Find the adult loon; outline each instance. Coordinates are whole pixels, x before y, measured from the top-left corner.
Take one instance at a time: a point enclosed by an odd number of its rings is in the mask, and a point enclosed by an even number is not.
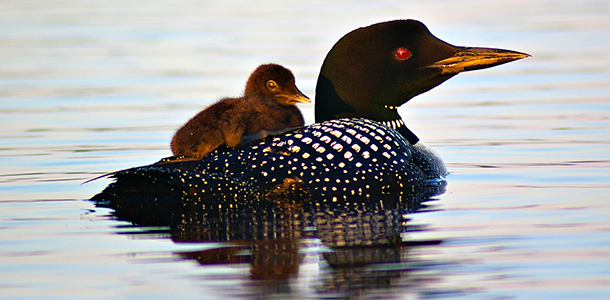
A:
[[[429,90],[461,72],[486,68],[528,57],[526,53],[497,49],[453,46],[433,36],[422,22],[411,20],[393,20],[357,29],[342,37],[328,53],[320,72],[316,88],[315,107],[316,123],[287,133],[267,138],[259,142],[235,149],[219,148],[197,161],[163,161],[151,165],[128,169],[108,174],[117,180],[91,199],[99,205],[114,208],[119,214],[140,211],[144,208],[157,208],[162,211],[176,207],[204,208],[215,207],[236,207],[261,203],[276,205],[278,201],[266,201],[266,194],[278,192],[306,195],[303,199],[311,206],[331,205],[335,208],[357,209],[376,203],[388,206],[418,196],[424,197],[443,192],[443,178],[447,173],[446,167],[436,153],[418,140],[417,136],[408,130],[396,109],[415,96]]]
[[[200,158],[224,144],[230,147],[236,147],[242,144],[242,139],[245,134],[250,139],[264,138],[269,132],[280,131],[303,126],[304,120],[300,110],[296,107],[296,103],[309,103],[310,99],[297,89],[294,77],[291,71],[277,64],[265,64],[256,68],[249,78],[243,96],[235,98],[224,98],[200,112],[192,118],[176,132],[171,141],[171,150],[175,156],[186,156],[190,158]]]

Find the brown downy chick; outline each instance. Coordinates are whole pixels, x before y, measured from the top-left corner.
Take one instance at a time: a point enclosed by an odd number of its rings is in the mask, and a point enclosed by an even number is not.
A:
[[[230,147],[236,147],[245,142],[263,138],[270,134],[280,132],[286,129],[303,126],[304,122],[303,116],[295,105],[297,103],[309,103],[310,99],[300,92],[296,86],[294,77],[291,71],[277,64],[266,64],[258,67],[249,78],[245,90],[244,96],[237,98],[224,98],[200,112],[191,119],[176,132],[171,141],[171,150],[175,156],[184,156],[200,158],[224,144]]]

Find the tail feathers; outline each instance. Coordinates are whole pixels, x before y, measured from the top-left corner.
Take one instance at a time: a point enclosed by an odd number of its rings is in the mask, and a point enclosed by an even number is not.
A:
[[[114,208],[114,213],[118,218],[142,225],[167,225],[184,221],[185,215],[197,215],[197,218],[201,218],[200,214],[214,214],[228,207],[240,205],[259,205],[263,196],[255,185],[248,181],[234,179],[224,174],[187,171],[170,167],[185,164],[184,162],[171,162],[124,170],[110,174],[116,181],[107,186],[104,190],[90,199],[100,207]]]

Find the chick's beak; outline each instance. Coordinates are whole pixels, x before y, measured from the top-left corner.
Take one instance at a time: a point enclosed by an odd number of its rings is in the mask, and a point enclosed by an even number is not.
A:
[[[299,90],[297,88],[297,93],[289,96],[289,99],[295,103],[310,103],[311,101],[310,99]]]

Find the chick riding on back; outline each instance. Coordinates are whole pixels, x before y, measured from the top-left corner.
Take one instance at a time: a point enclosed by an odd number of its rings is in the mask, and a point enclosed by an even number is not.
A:
[[[258,67],[249,78],[243,96],[236,98],[225,98],[198,113],[177,131],[171,141],[171,150],[175,156],[185,156],[193,158],[200,158],[222,145],[233,148],[267,136],[273,134],[283,133],[293,128],[304,126],[303,116],[295,105],[297,103],[310,103],[309,98],[299,91],[295,84],[295,80],[291,71],[277,64],[265,64]]]

